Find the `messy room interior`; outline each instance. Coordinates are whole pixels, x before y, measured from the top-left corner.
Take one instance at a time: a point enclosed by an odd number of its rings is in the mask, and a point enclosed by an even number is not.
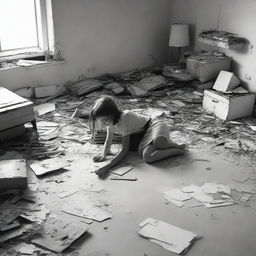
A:
[[[255,96],[256,88],[256,61],[255,54],[256,34],[252,28],[256,22],[256,0],[192,0],[22,0],[0,0],[0,255],[14,255],[129,256],[164,256],[185,254],[191,256],[256,256],[256,118]]]

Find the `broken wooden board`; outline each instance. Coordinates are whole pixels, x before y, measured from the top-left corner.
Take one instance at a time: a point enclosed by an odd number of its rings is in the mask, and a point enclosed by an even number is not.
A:
[[[60,171],[62,170],[66,170],[66,168],[70,166],[70,164],[62,160],[64,159],[59,158],[57,159],[48,159],[40,161],[38,161],[36,160],[30,163],[29,166],[38,177],[54,172]]]
[[[58,215],[60,216],[56,217],[50,216],[45,222],[44,227],[40,232],[36,238],[32,239],[32,243],[54,252],[59,253],[63,252],[66,249],[76,240],[84,234],[88,229],[88,225],[74,218],[71,220],[65,216]]]
[[[12,160],[1,160],[0,163],[0,190],[10,189],[15,188],[26,188],[27,186],[27,178],[26,161],[23,159],[14,159]]]
[[[197,235],[191,232],[172,225],[152,218],[148,218],[139,224],[140,228],[139,234],[144,237],[166,249],[175,253],[180,254],[184,253],[192,244],[197,238]]]

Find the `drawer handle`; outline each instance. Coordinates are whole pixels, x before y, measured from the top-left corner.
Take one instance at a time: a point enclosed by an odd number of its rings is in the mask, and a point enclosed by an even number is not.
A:
[[[212,99],[212,102],[216,103],[220,103],[218,102],[220,101]]]

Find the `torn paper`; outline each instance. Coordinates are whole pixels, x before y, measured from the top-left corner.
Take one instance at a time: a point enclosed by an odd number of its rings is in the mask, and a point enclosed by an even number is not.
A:
[[[148,218],[138,225],[140,226],[139,234],[144,237],[168,250],[178,254],[182,254],[184,252],[190,247],[197,237],[197,235],[191,232],[172,225],[152,218]]]

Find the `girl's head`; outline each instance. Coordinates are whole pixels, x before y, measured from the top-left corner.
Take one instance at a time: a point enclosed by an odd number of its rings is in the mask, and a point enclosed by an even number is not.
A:
[[[91,126],[91,127],[93,131],[95,127],[95,121],[99,121],[100,122],[102,126],[107,126],[111,124],[116,124],[120,118],[121,112],[118,108],[114,101],[109,97],[100,97],[102,98],[98,99],[91,110],[90,115],[90,119],[89,119]]]

